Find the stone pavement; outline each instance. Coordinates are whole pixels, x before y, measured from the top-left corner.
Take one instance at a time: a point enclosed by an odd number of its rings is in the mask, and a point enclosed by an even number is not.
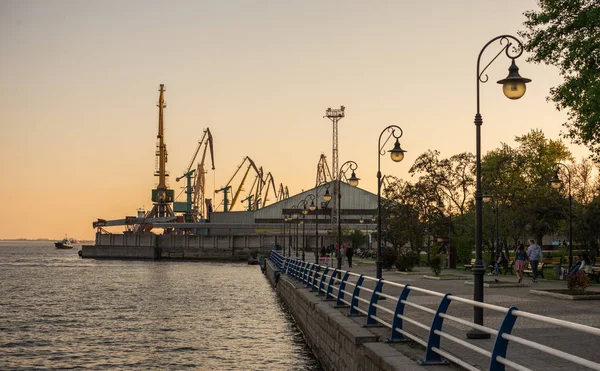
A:
[[[484,302],[504,307],[514,306],[523,311],[600,328],[600,300],[565,300],[530,294],[530,289],[566,289],[566,282],[552,280],[538,279],[538,283],[533,283],[531,278],[523,278],[524,287],[501,287],[484,288]],[[518,318],[513,331],[514,335],[570,353],[595,362],[600,362],[600,352],[598,348],[599,337],[527,319]],[[468,280],[472,281],[471,271],[455,270],[445,270],[442,274],[453,273],[462,274],[469,278],[461,280],[436,280],[424,279],[424,275],[433,275],[428,268],[417,268],[417,271],[407,274],[393,270],[383,270],[384,280],[405,284],[471,299],[473,298],[473,286],[464,283]],[[513,343],[508,348],[507,358],[533,370],[561,370],[571,367],[581,367],[545,353]],[[489,365],[489,358],[442,338],[442,349],[449,351],[481,369],[487,369]],[[488,340],[467,340],[465,336],[468,327],[447,320],[444,324],[444,332],[448,332],[462,340],[468,341],[489,351],[493,348],[495,336]],[[372,277],[376,277],[376,267],[373,260],[354,259],[353,266],[350,271]],[[413,291],[409,296],[409,301],[433,309],[437,308],[441,299]],[[453,301],[447,313],[456,317],[473,320],[473,307]],[[498,329],[504,317],[503,313],[484,309],[484,324],[489,327]],[[407,306],[405,314],[430,327],[433,315]],[[396,347],[413,359],[421,359],[425,352],[418,347],[399,344]],[[428,335],[423,329],[405,323],[405,329],[426,340]],[[486,276],[485,280],[496,278],[503,282],[516,282],[516,275]],[[397,297],[401,289],[390,285],[384,285],[383,292]],[[390,329],[384,327],[373,329],[384,339],[390,336]],[[392,302],[379,301],[383,305],[393,310]],[[365,323],[365,317],[352,317],[359,323]],[[385,311],[379,311],[378,315],[385,318]],[[600,290],[597,285],[587,290]],[[365,287],[374,283],[365,281]],[[339,310],[347,313],[348,308]],[[345,263],[342,269],[349,269]],[[358,306],[365,308],[364,303]]]

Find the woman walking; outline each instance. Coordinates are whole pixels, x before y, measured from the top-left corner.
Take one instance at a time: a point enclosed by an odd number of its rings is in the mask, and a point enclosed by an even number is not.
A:
[[[527,257],[527,255],[524,249],[524,244],[520,244],[516,250],[514,260],[515,258],[514,264],[514,268],[516,273],[518,277],[518,283],[521,283],[524,274],[525,264]]]

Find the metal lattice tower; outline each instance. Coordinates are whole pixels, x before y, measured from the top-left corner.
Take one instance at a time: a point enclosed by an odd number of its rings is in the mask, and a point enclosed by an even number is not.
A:
[[[334,189],[332,200],[332,211],[331,224],[337,224],[338,197],[339,187],[339,175],[338,148],[338,122],[341,118],[345,117],[345,107],[341,105],[340,109],[336,109],[328,108],[324,117],[326,117],[332,121],[333,125],[333,141],[332,160],[333,180],[337,180],[337,185]]]

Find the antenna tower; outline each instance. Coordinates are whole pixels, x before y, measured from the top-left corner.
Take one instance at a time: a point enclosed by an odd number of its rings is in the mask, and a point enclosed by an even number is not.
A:
[[[339,180],[338,155],[338,122],[340,119],[345,117],[345,107],[341,105],[340,109],[336,109],[328,108],[324,117],[326,117],[332,121],[333,125],[333,139],[332,162],[332,168],[333,172],[332,176],[333,180],[337,180],[337,185],[334,190],[332,201],[332,211],[331,224],[337,224],[337,211],[339,206],[338,204]]]

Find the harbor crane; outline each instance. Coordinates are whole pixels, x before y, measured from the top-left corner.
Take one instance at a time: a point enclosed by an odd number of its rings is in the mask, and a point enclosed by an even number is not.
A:
[[[324,183],[328,183],[332,181],[333,181],[333,179],[327,162],[325,154],[321,154],[319,161],[317,165],[316,186],[316,187]]]
[[[205,217],[205,200],[204,196],[205,186],[205,176],[204,163],[207,151],[209,147],[212,166],[212,170],[215,170],[214,160],[213,139],[209,128],[205,129],[201,140],[199,140],[193,155],[187,167],[182,176],[175,179],[178,182],[185,177],[187,181],[186,190],[187,199],[183,208],[179,202],[174,205],[176,211],[184,211],[185,222],[195,222]],[[192,169],[195,160],[202,146],[204,146],[202,157],[198,164],[196,169]]]
[[[169,175],[166,170],[167,156],[167,151],[166,144],[164,140],[164,108],[166,108],[164,97],[165,89],[164,84],[160,84],[159,92],[159,101],[157,105],[159,109],[158,129],[156,151],[156,167],[155,174],[159,179],[156,189],[152,189],[152,194],[153,208],[147,213],[146,218],[166,217],[175,216],[171,207],[174,199],[174,190],[168,188],[166,179]]]

